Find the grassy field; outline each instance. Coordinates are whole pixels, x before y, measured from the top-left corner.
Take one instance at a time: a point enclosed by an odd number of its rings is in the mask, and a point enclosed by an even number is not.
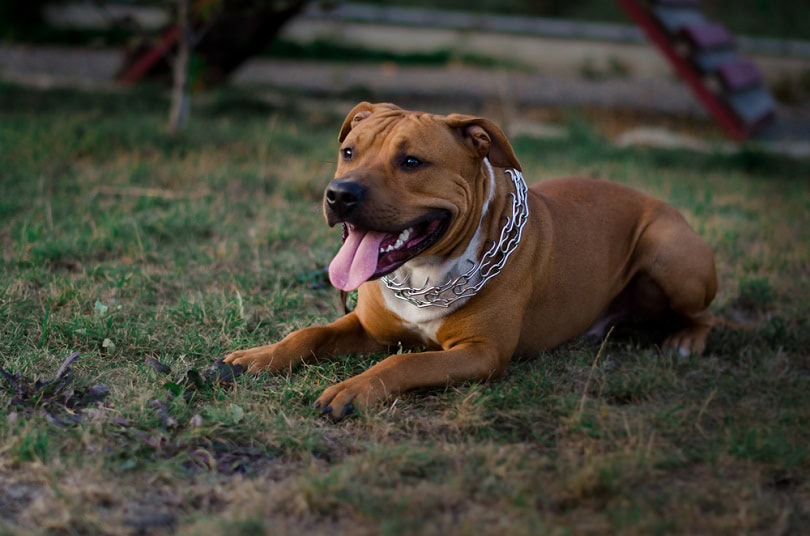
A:
[[[321,190],[331,176],[340,118],[329,113],[271,109],[238,95],[223,94],[195,107],[190,130],[177,140],[163,133],[167,103],[155,95],[40,92],[0,86],[0,364],[9,374],[0,384],[0,533],[117,534],[125,533],[290,534],[800,533],[810,525],[810,163],[746,152],[732,156],[613,149],[584,121],[571,120],[568,140],[515,139],[515,147],[530,182],[564,174],[602,177],[639,187],[676,205],[715,250],[722,286],[714,308],[724,318],[749,325],[747,329],[717,328],[704,356],[677,360],[660,354],[653,341],[612,337],[599,355],[600,341],[578,340],[510,366],[504,380],[414,393],[335,425],[317,415],[310,405],[325,386],[363,370],[381,356],[360,356],[304,367],[288,375],[241,376],[229,384],[208,381],[207,367],[226,351],[273,341],[290,330],[337,317],[337,299],[322,270],[337,249],[340,234],[323,223],[319,207]],[[68,374],[42,386],[74,351],[81,353]]]

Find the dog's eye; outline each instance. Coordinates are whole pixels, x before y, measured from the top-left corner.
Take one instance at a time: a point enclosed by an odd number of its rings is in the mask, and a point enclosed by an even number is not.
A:
[[[417,158],[413,156],[406,156],[402,163],[402,167],[409,169],[414,169],[422,165],[422,161]]]
[[[340,151],[342,156],[344,160],[348,161],[352,159],[353,153],[352,149],[349,147],[345,148],[344,148]]]

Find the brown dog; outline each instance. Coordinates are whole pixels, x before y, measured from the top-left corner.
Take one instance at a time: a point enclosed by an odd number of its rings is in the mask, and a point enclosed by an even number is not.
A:
[[[589,331],[596,333],[630,315],[657,318],[675,315],[681,326],[664,341],[664,348],[684,355],[701,352],[714,319],[708,309],[718,287],[712,252],[673,207],[622,185],[600,180],[570,179],[544,181],[527,190],[516,155],[499,127],[486,119],[462,115],[442,116],[406,111],[392,105],[361,103],[350,112],[339,133],[341,145],[336,173],[325,192],[324,211],[329,225],[343,224],[344,244],[329,267],[330,281],[345,292],[359,287],[357,309],[330,324],[295,331],[278,343],[231,353],[225,361],[249,367],[250,371],[289,369],[300,362],[352,353],[381,352],[396,346],[426,348],[430,351],[393,354],[361,374],[326,389],[315,405],[338,419],[355,407],[362,407],[410,389],[500,376],[514,354],[534,354]]]

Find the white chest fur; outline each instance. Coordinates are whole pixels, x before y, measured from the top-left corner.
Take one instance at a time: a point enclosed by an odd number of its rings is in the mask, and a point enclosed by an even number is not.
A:
[[[418,335],[428,343],[438,343],[437,333],[446,317],[465,304],[468,298],[457,300],[447,307],[418,307],[411,303],[397,297],[382,281],[378,283],[387,308],[403,320],[407,329]],[[442,262],[435,258],[427,258],[416,261],[411,261],[398,270],[398,277],[421,284],[426,284],[430,281],[441,281],[447,279],[450,274],[458,272],[455,267],[462,259]]]

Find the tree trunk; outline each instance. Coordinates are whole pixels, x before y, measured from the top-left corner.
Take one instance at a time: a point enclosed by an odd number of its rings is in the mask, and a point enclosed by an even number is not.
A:
[[[177,52],[173,67],[173,87],[171,95],[171,106],[168,129],[171,134],[178,134],[184,127],[188,119],[190,105],[188,91],[188,65],[189,67],[191,33],[189,21],[189,11],[188,0],[177,0],[177,21],[180,33]]]

